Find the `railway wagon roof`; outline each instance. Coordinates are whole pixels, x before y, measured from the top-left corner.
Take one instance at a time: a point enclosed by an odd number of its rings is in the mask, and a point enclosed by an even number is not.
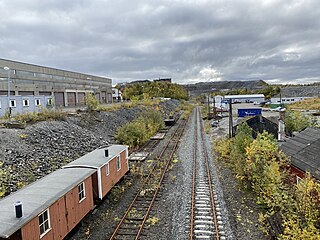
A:
[[[126,149],[127,149],[127,145],[110,145],[110,146],[97,149],[85,155],[70,163],[65,166],[65,168],[76,167],[80,167],[78,166],[85,167],[90,167],[99,168],[103,166],[120,153]],[[108,150],[108,157],[105,156],[105,150]]]
[[[59,169],[31,184],[19,190],[0,200],[0,237],[5,238],[9,237],[19,229],[39,214],[50,206],[56,201],[91,175],[97,170],[92,169],[74,169]],[[14,205],[18,201],[22,201],[23,215],[21,218],[16,218]]]
[[[280,147],[289,157],[290,155],[292,165],[296,166],[303,171],[309,171],[315,178],[320,179],[320,162],[318,158],[318,154],[320,151],[320,130],[315,128],[308,128],[303,131],[298,133],[292,138],[286,140]]]

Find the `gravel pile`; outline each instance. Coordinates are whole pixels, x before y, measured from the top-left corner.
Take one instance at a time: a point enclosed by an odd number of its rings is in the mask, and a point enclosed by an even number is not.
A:
[[[92,114],[83,113],[69,116],[66,121],[55,121],[39,122],[29,126],[25,129],[0,129],[0,161],[4,162],[4,167],[10,167],[10,179],[4,180],[4,185],[7,186],[7,194],[42,177],[66,164],[91,151],[98,147],[114,141],[113,136],[117,128],[133,120],[144,109],[139,107],[128,109],[121,109],[111,112],[96,112]],[[160,104],[162,112],[171,112],[179,105],[179,101],[171,100]]]

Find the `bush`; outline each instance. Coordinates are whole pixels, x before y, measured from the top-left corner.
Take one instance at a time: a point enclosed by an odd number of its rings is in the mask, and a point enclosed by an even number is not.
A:
[[[286,169],[288,168],[288,160],[284,153],[279,151],[277,142],[273,137],[265,132],[261,134],[253,141],[249,139],[250,132],[244,124],[234,138],[221,140],[214,145],[216,151],[220,154],[220,158],[227,162],[236,175],[246,187],[256,193],[257,201],[264,209],[261,219],[265,219],[277,212],[281,215],[284,232],[280,237],[280,239],[292,240],[297,239],[319,239],[320,233],[320,184],[312,179],[309,174],[296,185],[292,186],[288,184],[289,176]]]
[[[4,195],[5,196],[7,189],[6,185],[8,182],[10,178],[10,168],[8,167],[4,167],[2,162],[0,160],[0,197],[1,199]]]
[[[94,94],[90,93],[88,95],[87,93],[85,99],[85,103],[87,107],[87,108],[88,111],[92,111],[97,110],[98,106],[99,106],[99,102],[96,98]]]
[[[315,127],[317,122],[315,117],[311,117],[304,115],[299,111],[295,111],[290,110],[286,111],[285,121],[286,129],[286,134],[290,136],[292,136],[292,133],[295,131],[301,131],[308,127]]]
[[[41,121],[54,120],[59,120],[63,121],[66,119],[67,113],[64,112],[60,109],[55,110],[51,109],[44,108],[41,112],[29,112],[21,114],[17,114],[14,118],[16,120],[23,122],[29,123],[33,123]]]
[[[148,111],[140,114],[136,120],[125,125],[117,129],[115,136],[115,139],[120,143],[128,145],[132,148],[134,148],[143,144],[152,136],[159,130],[164,127],[164,122],[160,113],[156,111]]]

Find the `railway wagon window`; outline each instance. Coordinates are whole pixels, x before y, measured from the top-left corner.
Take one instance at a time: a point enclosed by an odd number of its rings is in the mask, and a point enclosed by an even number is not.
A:
[[[121,165],[120,156],[117,156],[117,170],[118,172],[121,168]]]
[[[79,198],[79,202],[81,202],[85,197],[85,189],[84,182],[82,182],[82,183],[78,185]]]
[[[106,166],[106,176],[110,175],[109,174],[109,163],[107,163]]]
[[[40,237],[43,237],[50,229],[50,224],[49,209],[46,209],[45,211],[41,213],[38,217],[39,217],[39,223],[40,233]]]

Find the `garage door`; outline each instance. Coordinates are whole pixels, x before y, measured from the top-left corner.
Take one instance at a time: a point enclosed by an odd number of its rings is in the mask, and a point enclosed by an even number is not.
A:
[[[100,102],[100,93],[96,93],[95,95],[96,99]]]
[[[64,101],[64,93],[62,92],[56,92],[54,93],[55,105],[58,106],[65,106]]]
[[[68,92],[67,95],[68,102],[68,106],[76,106],[76,93],[74,92]]]
[[[107,102],[110,103],[112,102],[112,95],[113,94],[109,93],[107,95]]]
[[[107,102],[107,98],[105,90],[104,92],[101,92],[101,101],[102,103],[106,103]]]
[[[78,95],[78,104],[81,105],[85,105],[85,93],[79,92]]]

